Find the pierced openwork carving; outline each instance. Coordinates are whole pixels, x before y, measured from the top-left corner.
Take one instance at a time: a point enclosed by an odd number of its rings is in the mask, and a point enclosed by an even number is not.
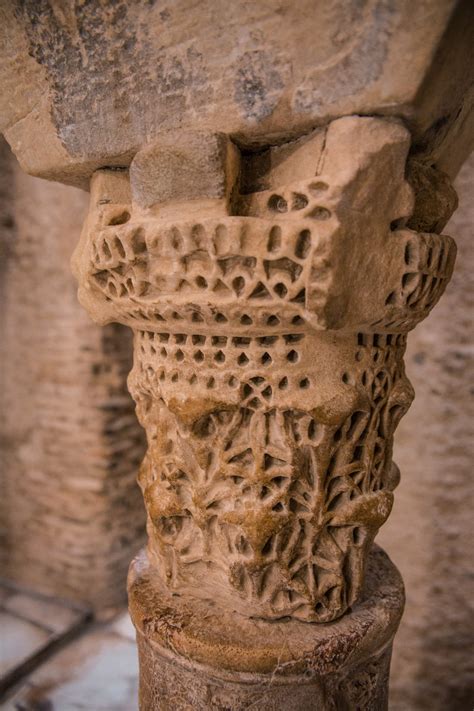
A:
[[[393,432],[414,396],[402,364],[407,332],[426,316],[442,293],[452,271],[455,249],[450,237],[415,232],[404,227],[413,207],[412,190],[403,177],[410,136],[399,123],[379,119],[343,118],[309,137],[262,155],[258,180],[251,175],[258,158],[239,160],[235,147],[215,155],[202,169],[222,170],[222,189],[195,199],[173,204],[159,196],[173,194],[173,185],[161,185],[170,142],[137,155],[129,174],[103,170],[93,180],[91,213],[75,260],[81,299],[99,321],[119,320],[135,330],[135,360],[129,383],[150,446],[139,475],[148,514],[149,557],[170,588],[213,599],[244,614],[272,618],[287,616],[323,623],[339,616],[357,599],[363,580],[365,561],[376,532],[390,512],[399,471],[392,462]],[[183,195],[186,168],[166,180],[179,181],[175,194]],[[223,141],[209,140],[210,154]],[[140,181],[147,175],[146,201]],[[150,200],[150,183],[157,197]]]

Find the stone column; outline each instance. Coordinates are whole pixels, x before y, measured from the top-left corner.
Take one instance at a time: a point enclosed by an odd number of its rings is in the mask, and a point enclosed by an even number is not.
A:
[[[456,203],[447,179],[433,170],[406,162],[411,137],[405,127],[395,119],[345,117],[291,143],[246,156],[223,134],[200,132],[168,133],[136,155],[129,170],[98,170],[91,180],[91,209],[74,260],[81,302],[98,322],[118,321],[131,326],[135,333],[134,366],[128,381],[149,443],[139,477],[148,515],[148,548],[132,564],[129,577],[130,612],[137,630],[142,669],[141,702],[142,709],[235,708],[296,709],[385,708],[391,643],[403,609],[403,587],[397,571],[381,551],[373,548],[373,539],[390,512],[399,473],[391,458],[393,432],[414,396],[403,366],[406,335],[435,305],[452,273],[456,247],[450,237],[413,228],[441,228]],[[414,186],[424,185],[417,198],[405,174]],[[425,213],[436,197],[438,209]]]
[[[1,77],[8,100],[0,121],[25,170],[43,177],[91,189],[91,208],[75,258],[81,300],[97,322],[119,321],[135,330],[135,358],[129,382],[149,444],[139,478],[147,507],[149,545],[131,567],[128,598],[141,649],[141,709],[385,709],[390,645],[403,608],[403,590],[399,576],[385,556],[372,545],[377,530],[389,514],[399,471],[391,460],[393,430],[414,396],[402,368],[406,333],[431,310],[448,281],[454,261],[454,242],[439,234],[456,201],[441,169],[454,176],[471,142],[468,55],[471,7],[465,0],[428,0],[424,3],[388,3],[378,0],[357,3],[269,0],[261,3],[176,0],[164,8],[161,3],[56,3],[25,0],[4,11],[8,35]],[[18,86],[18,67],[26,78]]]

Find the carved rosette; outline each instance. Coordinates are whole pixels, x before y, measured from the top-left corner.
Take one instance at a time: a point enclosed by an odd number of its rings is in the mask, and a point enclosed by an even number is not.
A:
[[[407,332],[426,316],[441,295],[452,272],[456,246],[448,236],[415,232],[406,226],[413,211],[413,194],[404,176],[410,135],[401,124],[388,120],[352,117],[338,120],[297,142],[242,157],[226,137],[198,133],[164,138],[162,143],[138,154],[129,172],[104,170],[93,177],[91,210],[75,260],[82,302],[99,322],[117,321],[130,325],[135,331],[135,361],[128,382],[150,445],[139,475],[148,515],[149,559],[170,589],[208,599],[249,616],[327,622],[340,616],[357,600],[363,581],[365,562],[377,530],[389,515],[399,471],[392,462],[393,432],[414,396],[402,364]]]

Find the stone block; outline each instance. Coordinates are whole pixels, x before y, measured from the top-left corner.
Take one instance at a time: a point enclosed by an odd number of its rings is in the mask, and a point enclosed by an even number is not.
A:
[[[161,134],[158,141],[138,152],[131,163],[130,170],[131,189],[133,201],[140,207],[147,208],[156,205],[161,207],[165,204],[200,200],[199,206],[202,210],[202,201],[211,200],[224,202],[224,215],[227,211],[227,204],[235,187],[239,166],[239,152],[226,135],[201,132],[174,131]]]

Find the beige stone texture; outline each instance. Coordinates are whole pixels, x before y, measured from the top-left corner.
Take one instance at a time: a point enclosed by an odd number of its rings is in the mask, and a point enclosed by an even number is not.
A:
[[[250,158],[242,157],[240,178],[228,201],[225,190],[217,197],[211,182],[197,202],[190,173],[188,202],[181,184],[174,207],[169,201],[137,203],[135,199],[159,163],[160,150],[147,149],[143,161],[140,151],[128,171],[99,171],[92,181],[91,208],[74,260],[82,302],[100,323],[118,320],[135,328],[135,361],[129,381],[150,446],[139,476],[148,513],[148,564],[161,585],[190,601],[208,601],[247,617],[323,621],[335,620],[360,598],[366,558],[375,533],[390,511],[398,474],[391,462],[392,433],[411,401],[412,391],[403,371],[404,335],[426,316],[441,295],[452,272],[455,248],[449,236],[416,232],[408,227],[441,229],[457,203],[448,180],[423,162],[412,162],[404,179],[410,136],[398,120],[346,117],[279,151]],[[141,634],[142,682],[150,695],[141,707],[162,709],[160,663],[148,648],[152,631],[166,628],[166,614],[150,602],[153,584],[144,596],[141,613],[151,624],[142,629],[134,604],[133,575],[130,590],[131,613]],[[209,653],[220,669],[223,648],[209,643]],[[177,601],[169,604],[180,630],[184,623]],[[160,173],[163,190],[175,175]],[[197,651],[190,642],[185,651],[196,661]],[[183,152],[183,143],[167,150]],[[193,695],[179,686],[188,702]],[[294,159],[308,152],[310,161]],[[294,174],[295,182],[279,183]]]
[[[406,359],[407,373],[415,389],[416,397],[409,412],[400,425],[395,440],[394,457],[401,470],[401,480],[392,514],[377,540],[386,549],[401,571],[406,585],[407,605],[395,643],[391,677],[391,710],[397,711],[470,711],[474,698],[474,676],[472,663],[473,627],[472,543],[474,539],[472,465],[474,457],[473,360],[473,295],[474,251],[472,243],[474,218],[474,154],[465,164],[455,183],[460,205],[446,228],[457,240],[458,254],[454,275],[442,300],[431,316],[409,336]]]
[[[201,132],[172,131],[161,134],[159,140],[136,155],[131,165],[131,184],[133,201],[138,205],[145,208],[159,204],[162,211],[167,203],[171,203],[176,212],[176,202],[191,200],[198,201],[197,206],[200,211],[203,209],[202,200],[222,200],[225,205],[231,196],[238,173],[238,165],[239,154],[238,150],[225,134],[216,134]]]
[[[135,334],[134,366],[128,382],[150,445],[139,476],[147,508],[150,562],[172,590],[208,599],[247,616],[326,622],[340,617],[357,600],[362,588],[366,558],[377,530],[390,513],[399,472],[391,463],[392,434],[414,395],[402,369],[406,333],[427,315],[442,293],[451,274],[455,255],[454,242],[445,235],[418,233],[405,227],[416,201],[404,175],[410,136],[400,121],[346,116],[309,136],[304,144],[312,160],[295,161],[304,151],[300,142],[262,160],[267,169],[255,172],[274,189],[238,194],[237,183],[230,202],[224,189],[217,198],[212,178],[216,162],[202,162],[201,200],[196,199],[192,167],[160,173],[162,145],[137,153],[128,171],[98,170],[91,183],[91,207],[73,262],[82,303],[100,324],[116,320],[133,327]],[[216,136],[202,136],[198,151],[194,134],[167,138],[165,167],[187,154],[198,159],[216,144]],[[159,175],[158,203],[140,200],[155,176]],[[235,163],[220,162],[223,183],[236,183]],[[248,167],[243,157],[239,184],[251,185],[255,158]],[[292,182],[279,185],[287,162],[300,165]],[[180,183],[175,204],[168,201],[178,178]]]
[[[364,602],[364,579],[374,537],[390,513],[400,472],[392,461],[393,433],[414,396],[403,362],[407,333],[426,317],[442,295],[453,271],[456,243],[441,232],[457,202],[450,182],[472,142],[472,68],[464,59],[473,42],[473,5],[465,0],[327,2],[268,0],[260,3],[178,0],[167,7],[147,2],[39,3],[21,0],[3,11],[8,38],[2,72],[5,93],[0,122],[25,171],[91,189],[90,208],[74,259],[80,299],[97,323],[124,323],[134,330],[134,364],[128,381],[149,445],[139,476],[147,512],[148,548],[130,570],[130,606],[140,638],[143,710],[164,709],[175,694],[184,708],[200,693],[196,707],[239,708],[252,699],[248,689],[232,691],[238,670],[230,664],[223,694],[170,671],[173,686],[160,693],[166,665],[156,661],[168,646],[180,668],[199,663],[203,645],[217,677],[235,648],[232,625],[241,615],[242,643],[250,653],[261,621],[268,630],[285,620],[285,639],[297,638],[300,627],[326,637],[311,659],[333,660],[341,637],[345,651],[332,688],[317,683],[311,706],[386,709],[386,683],[370,700],[341,696],[343,682],[359,684],[354,662],[369,636],[371,653],[387,649],[386,625],[401,612],[401,596],[381,588],[361,634],[331,634],[353,621]],[[199,644],[189,637],[189,610],[211,607]],[[309,708],[301,679],[294,677],[296,708]],[[269,708],[288,703],[290,696],[275,692]],[[24,77],[23,88],[14,87],[19,66]],[[272,683],[280,665],[265,669]]]
[[[2,576],[43,592],[79,600],[98,608],[124,602],[126,567],[142,541],[144,514],[136,476],[143,449],[141,430],[135,419],[133,403],[126,390],[126,375],[130,366],[131,345],[128,329],[115,325],[102,329],[92,324],[78,303],[69,263],[89,198],[81,191],[29,177],[21,171],[6,144],[2,142],[1,223],[2,234],[1,285],[1,418],[0,422],[1,502],[1,546]]]
[[[3,88],[0,125],[26,172],[86,186],[92,171],[104,166],[127,166],[135,153],[170,129],[221,131],[235,139],[241,148],[272,145],[294,139],[337,117],[350,114],[404,116],[421,151],[432,153],[455,172],[469,136],[472,74],[464,59],[472,43],[472,4],[467,0],[426,0],[422,2],[375,0],[317,0],[262,0],[258,2],[215,0],[178,0],[164,5],[146,0],[84,3],[13,0],[1,4],[0,82]]]

